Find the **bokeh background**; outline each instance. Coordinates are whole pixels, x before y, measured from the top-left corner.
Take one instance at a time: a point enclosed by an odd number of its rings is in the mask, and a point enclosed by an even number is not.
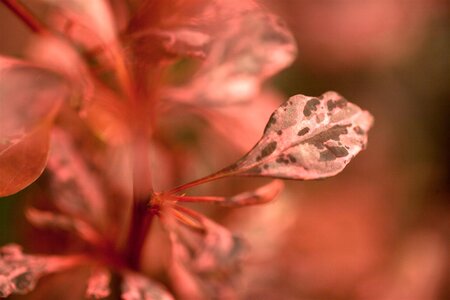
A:
[[[328,90],[335,90],[375,115],[375,125],[370,133],[368,149],[360,155],[338,176],[323,181],[309,182],[288,182],[286,191],[273,203],[259,207],[244,208],[220,215],[221,222],[248,239],[252,252],[249,262],[243,269],[241,287],[243,299],[286,299],[431,300],[450,299],[450,37],[450,3],[445,0],[266,0],[265,4],[284,18],[296,37],[299,53],[297,62],[268,83],[287,97],[295,94],[318,95]],[[0,244],[27,240],[22,210],[25,201],[19,195],[0,200]],[[0,4],[0,54],[21,55],[31,33]]]

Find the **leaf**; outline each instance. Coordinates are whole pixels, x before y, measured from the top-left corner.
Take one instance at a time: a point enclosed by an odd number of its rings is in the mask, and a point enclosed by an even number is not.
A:
[[[51,4],[53,8],[57,10],[60,24],[59,28],[63,30],[65,36],[89,48],[97,46],[100,44],[107,44],[116,40],[116,30],[113,15],[108,2],[104,0],[89,1],[77,0],[40,0]]]
[[[282,190],[284,186],[283,182],[279,180],[275,180],[253,191],[246,192],[230,197],[215,197],[193,196],[178,196],[176,201],[185,202],[206,202],[220,204],[218,205],[229,207],[237,207],[242,206],[263,204],[272,201]]]
[[[64,212],[74,218],[82,220],[91,225],[97,230],[102,230],[106,229],[106,225],[109,221],[108,216],[107,202],[105,196],[101,183],[93,170],[89,166],[80,152],[75,146],[70,136],[63,131],[55,128],[52,133],[51,155],[50,155],[47,168],[51,175],[51,186],[56,206]]]
[[[121,299],[124,300],[170,300],[175,299],[159,284],[154,282],[148,278],[142,276],[137,274],[132,273],[124,274],[124,279],[122,285],[122,294]]]
[[[206,57],[191,82],[182,87],[167,90],[167,97],[176,101],[214,105],[223,105],[232,103],[249,101],[259,93],[263,81],[290,65],[294,60],[297,52],[294,38],[280,19],[262,8],[253,1],[238,1],[218,0],[203,4],[203,9],[199,9],[179,20],[177,24],[167,28],[163,26],[164,33],[168,41],[163,45],[167,49],[182,56]],[[188,36],[195,37],[187,39]]]
[[[93,299],[101,299],[105,298],[109,296],[111,292],[110,288],[111,274],[109,270],[101,267],[97,267],[93,269],[93,270],[88,280],[88,284],[86,292],[86,298]]]
[[[227,229],[196,212],[186,208],[176,205],[175,209],[180,212],[195,220],[202,227],[196,227],[176,226],[175,231],[178,240],[189,249],[190,256],[188,262],[194,272],[206,275],[218,272],[227,273],[230,269],[234,268],[241,258],[241,254],[245,248],[244,243],[241,238],[233,234]]]
[[[191,89],[194,94],[193,99],[210,104],[216,104],[220,105],[251,100],[251,98],[259,94],[263,81],[280,71],[292,63],[296,55],[296,48],[294,40],[290,33],[278,18],[266,12],[256,10],[252,12],[244,13],[237,18],[232,19],[225,23],[224,28],[231,28],[226,32],[220,32],[216,38],[216,42],[212,46],[207,58],[191,84]]]
[[[70,85],[71,97],[71,107],[78,109],[83,108],[92,97],[95,90],[94,81],[89,71],[85,62],[74,47],[68,41],[52,36],[44,36],[34,40],[28,52],[28,57],[33,61],[47,69],[54,71],[55,73],[64,75]]]
[[[23,254],[20,246],[13,244],[12,244],[0,248],[0,297],[7,297],[12,294],[25,294],[33,290],[38,280],[43,276],[47,274],[63,270],[79,264],[81,258],[72,256],[63,257],[55,256],[36,256]]]
[[[253,149],[235,164],[223,170],[219,174],[246,176],[264,176],[281,178],[310,180],[332,176],[343,170],[353,157],[366,147],[367,141],[367,133],[373,122],[373,117],[366,111],[361,110],[358,106],[347,101],[335,92],[328,92],[317,98],[300,95],[293,96],[273,113],[265,129],[262,137]]]
[[[62,102],[68,95],[68,89],[65,80],[60,76],[47,70],[40,68],[12,59],[0,57],[0,196],[6,196],[16,193],[30,184],[43,172],[47,158],[50,126]]]
[[[205,299],[213,298],[228,299],[234,290],[230,288],[235,280],[246,251],[246,246],[243,240],[226,229],[203,216],[195,212],[185,208],[181,208],[180,212],[187,214],[198,222],[202,226],[203,230],[184,226],[176,226],[172,231],[170,236],[172,244],[172,250],[173,260],[171,270],[171,275],[176,279],[183,279],[183,282],[175,282],[175,287],[180,294],[187,298],[199,298],[199,294],[206,294]]]

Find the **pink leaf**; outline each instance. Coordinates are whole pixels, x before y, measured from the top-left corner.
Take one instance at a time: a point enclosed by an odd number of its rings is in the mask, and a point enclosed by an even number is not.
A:
[[[318,98],[299,95],[293,96],[273,113],[264,131],[263,136],[253,149],[235,164],[222,172],[233,175],[265,176],[282,178],[307,180],[327,177],[335,175],[344,169],[353,157],[366,147],[367,141],[367,133],[373,122],[372,116],[366,111],[361,110],[358,106],[347,101],[335,92],[327,92]]]
[[[205,294],[207,298],[215,297],[220,298],[229,298],[231,292],[230,287],[235,279],[245,252],[245,245],[241,239],[230,232],[225,228],[217,224],[197,213],[182,207],[181,212],[189,214],[191,218],[195,218],[198,223],[202,225],[202,230],[194,229],[182,226],[177,226],[175,231],[171,235],[173,258],[171,273],[174,278],[183,278],[184,281],[176,283],[175,286],[178,292],[188,298],[193,297],[198,298],[200,294]]]
[[[86,292],[86,297],[90,299],[102,299],[107,297],[111,294],[110,288],[110,284],[111,276],[110,271],[106,269],[101,267],[96,267],[98,268],[94,268],[88,281],[88,284]]]
[[[291,179],[308,180],[323,178],[335,175],[342,171],[345,167],[367,144],[367,133],[373,122],[373,118],[370,113],[349,102],[334,92],[327,92],[318,98],[301,95],[297,95],[292,97],[278,108],[271,116],[261,139],[244,157],[234,164],[208,176],[177,187],[168,192],[173,194],[207,182],[230,176],[260,176]]]
[[[233,207],[237,207],[241,206],[263,204],[272,201],[282,190],[284,185],[282,181],[278,180],[275,180],[253,191],[246,192],[230,197],[213,197],[191,196],[180,196],[176,197],[178,201],[183,202],[203,202],[216,203],[222,206]]]
[[[63,100],[68,94],[68,88],[63,78],[51,72],[16,60],[0,57],[0,196],[6,196],[17,192],[29,185],[41,174],[45,166],[48,151],[49,127],[55,116]]]
[[[159,284],[154,282],[148,278],[142,276],[137,274],[132,273],[124,274],[124,278],[122,286],[122,294],[121,299],[124,300],[171,300],[174,298]]]
[[[52,176],[51,183],[55,198],[55,204],[63,211],[73,217],[83,220],[92,225],[99,230],[105,229],[107,221],[107,202],[101,185],[93,170],[89,168],[85,159],[75,146],[72,140],[66,133],[61,130],[55,129],[52,133],[52,142],[51,153],[48,164],[48,169]]]
[[[196,75],[188,86],[168,91],[169,97],[178,101],[196,102],[218,105],[247,101],[259,94],[262,82],[291,64],[295,58],[297,50],[293,36],[279,18],[263,9],[253,1],[212,1],[204,5],[203,9],[183,24],[178,24],[177,28],[183,28],[184,35],[179,34],[179,29],[172,32],[169,39],[174,51],[178,51],[181,43],[185,52],[190,53],[198,53],[205,58]],[[182,38],[187,34],[198,37],[189,41],[196,41],[190,45],[191,51],[187,51],[189,44]]]
[[[74,47],[65,40],[60,39],[53,36],[46,36],[38,38],[32,43],[30,48],[27,52],[30,59],[40,65],[44,66],[48,69],[63,75],[67,78],[71,93],[71,107],[79,109],[83,108],[88,100],[92,98],[94,91],[94,81],[89,71],[85,62]]]
[[[241,258],[242,251],[244,247],[243,241],[239,237],[234,235],[227,229],[196,212],[180,206],[175,206],[175,209],[195,220],[202,227],[193,227],[177,226],[175,230],[179,240],[189,249],[190,256],[189,263],[193,271],[207,275],[216,272],[228,272],[229,269],[234,267]]]
[[[33,290],[39,278],[47,274],[60,271],[67,268],[77,265],[80,261],[80,257],[39,256],[27,255],[23,254],[20,246],[13,244],[0,248],[0,297],[7,297],[12,294],[25,294]]]

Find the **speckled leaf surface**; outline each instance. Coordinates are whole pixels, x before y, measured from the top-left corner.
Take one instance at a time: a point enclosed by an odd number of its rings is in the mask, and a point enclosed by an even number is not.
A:
[[[89,299],[102,299],[107,298],[111,294],[110,285],[111,278],[111,274],[109,270],[103,267],[98,266],[98,267],[93,268],[89,278],[85,296]]]
[[[47,274],[60,271],[78,264],[80,257],[73,257],[69,256],[65,257],[53,256],[48,256],[28,255],[23,253],[21,247],[15,244],[10,244],[0,248],[0,297],[7,297],[13,294],[24,294],[28,293],[34,289],[38,280],[43,276]]]
[[[302,95],[293,96],[273,113],[264,131],[262,138],[253,149],[235,164],[225,170],[233,175],[263,176],[305,180],[322,178],[335,175],[344,169],[353,157],[366,147],[367,141],[367,133],[373,122],[373,118],[368,112],[349,102],[340,95],[334,92],[328,92],[318,97],[310,97]]]
[[[122,285],[122,292],[121,299],[126,300],[173,300],[174,298],[168,293],[164,287],[146,277],[136,274],[132,273],[124,274],[124,279]]]

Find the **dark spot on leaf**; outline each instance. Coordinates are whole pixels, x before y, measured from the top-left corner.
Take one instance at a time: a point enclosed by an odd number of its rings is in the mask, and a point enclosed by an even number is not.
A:
[[[317,110],[317,106],[321,103],[320,102],[317,98],[314,98],[310,100],[305,104],[303,111],[304,116],[308,117],[309,116],[311,115],[312,111],[316,111]]]
[[[329,111],[330,111],[337,107],[342,108],[346,106],[347,104],[347,100],[343,98],[333,101],[334,100],[329,100],[327,103],[327,107]]]
[[[13,281],[18,290],[24,291],[22,290],[27,290],[32,287],[33,276],[32,275],[30,272],[24,272],[13,279]]]
[[[330,150],[326,150],[322,152],[320,152],[319,162],[320,161],[331,161],[336,159],[336,155],[335,157],[332,152]]]
[[[338,141],[340,140],[340,135],[346,134],[348,133],[347,128],[351,125],[349,124],[347,125],[336,125],[325,131],[321,133],[306,140],[306,142],[313,145],[319,149],[323,149],[324,147],[324,143],[329,140],[333,140]]]
[[[295,157],[292,155],[290,154],[287,156],[290,161],[290,162],[295,163],[297,161]]]
[[[262,172],[260,171],[262,171],[260,167],[256,166],[248,170],[249,173],[256,173],[258,174]]]
[[[289,164],[290,162],[290,160],[283,155],[285,154],[281,154],[278,158],[277,156],[276,162],[280,164]]]
[[[327,149],[325,151],[321,152],[320,151],[320,156],[319,160],[322,161],[330,161],[335,160],[335,159],[340,157],[344,157],[348,155],[348,151],[343,147],[331,146],[326,146]]]
[[[263,168],[267,170],[269,167],[269,165],[268,164],[265,164],[264,163]]]
[[[308,133],[310,130],[308,127],[306,127],[302,129],[297,133],[298,136],[302,136]]]
[[[357,126],[355,127],[354,128],[355,133],[357,133],[359,135],[364,135],[365,133],[365,132],[361,127]]]
[[[282,133],[282,130],[278,130],[277,133],[278,135],[282,135],[283,131]]]
[[[348,152],[346,148],[345,147],[333,146],[327,146],[327,149],[332,152],[335,156],[336,157],[344,157],[348,155]]]
[[[277,146],[277,142],[276,141],[272,141],[274,142],[271,142],[263,148],[260,154],[260,157],[261,159],[271,154],[275,151]]]

